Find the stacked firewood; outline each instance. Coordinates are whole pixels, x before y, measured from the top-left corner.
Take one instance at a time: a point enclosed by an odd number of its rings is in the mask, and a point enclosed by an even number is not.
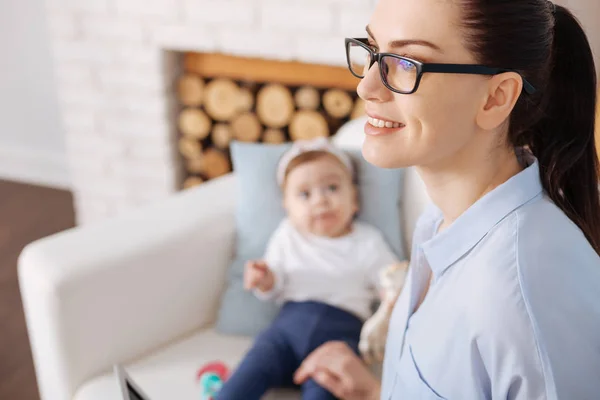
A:
[[[251,142],[278,143],[331,135],[344,123],[363,114],[365,106],[354,90],[338,88],[317,87],[308,84],[294,85],[271,82],[260,82],[224,77],[204,77],[197,73],[186,71],[178,78],[176,91],[180,109],[177,120],[179,151],[184,161],[186,177],[182,187],[187,188],[228,173],[232,170],[229,148],[231,140]]]

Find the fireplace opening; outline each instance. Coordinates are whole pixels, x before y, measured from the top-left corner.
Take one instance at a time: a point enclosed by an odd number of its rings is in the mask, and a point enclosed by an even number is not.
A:
[[[223,175],[232,171],[229,146],[232,140],[248,142],[281,143],[321,136],[327,137],[333,135],[345,122],[364,115],[364,103],[356,94],[357,79],[345,68],[341,67],[285,61],[268,60],[209,53],[186,52],[181,54],[182,67],[175,83],[177,143],[178,152],[183,169],[183,176],[180,189],[186,189]]]

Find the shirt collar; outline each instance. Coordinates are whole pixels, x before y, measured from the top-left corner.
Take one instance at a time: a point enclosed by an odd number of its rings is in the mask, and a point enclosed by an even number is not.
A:
[[[532,155],[523,153],[518,155],[528,165],[525,169],[485,195],[464,212],[446,229],[421,245],[422,249],[436,280],[447,269],[463,256],[485,237],[492,228],[513,211],[540,194],[543,188],[539,174],[539,165],[537,159]],[[436,231],[442,218],[442,212],[437,208],[438,217],[435,226]]]

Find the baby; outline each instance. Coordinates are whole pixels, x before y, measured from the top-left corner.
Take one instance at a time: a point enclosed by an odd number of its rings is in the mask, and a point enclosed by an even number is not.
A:
[[[379,271],[399,261],[380,232],[372,226],[354,219],[359,209],[357,189],[353,183],[354,171],[350,158],[324,138],[311,141],[296,142],[280,161],[277,172],[277,180],[283,192],[283,205],[287,214],[270,239],[263,259],[250,261],[245,265],[244,286],[262,300],[273,300],[283,304],[272,325],[256,337],[254,344],[215,398],[221,400],[257,400],[272,387],[293,387],[293,374],[307,356],[318,347],[328,341],[344,341],[359,355],[358,346],[363,322],[370,317],[375,290],[379,290]],[[333,395],[310,379],[302,385],[303,400],[336,399]]]

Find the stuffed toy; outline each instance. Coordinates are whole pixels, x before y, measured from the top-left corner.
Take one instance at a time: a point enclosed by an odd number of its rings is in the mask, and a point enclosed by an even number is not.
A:
[[[405,261],[393,264],[382,270],[379,277],[382,287],[381,302],[376,312],[365,322],[361,331],[359,346],[359,350],[364,360],[369,364],[377,362],[382,362],[383,358],[390,319],[394,305],[404,285],[409,263],[408,261]]]

